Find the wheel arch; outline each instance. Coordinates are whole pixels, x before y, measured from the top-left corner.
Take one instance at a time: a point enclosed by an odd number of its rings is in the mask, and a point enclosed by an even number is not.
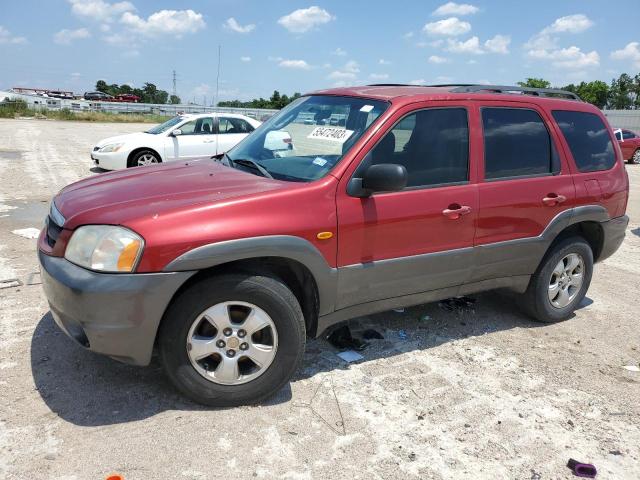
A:
[[[276,277],[286,284],[299,301],[304,315],[308,335],[315,336],[318,323],[318,316],[329,313],[334,309],[335,302],[337,269],[330,267],[320,252],[308,241],[299,237],[289,236],[265,236],[213,243],[196,248],[183,254],[168,264],[163,270],[167,272],[176,271],[198,271],[195,275],[189,278],[174,295],[171,301],[185,289],[204,278],[211,276],[234,272],[256,273]]]
[[[159,158],[160,162],[163,162],[164,160],[162,156],[157,150],[151,147],[144,146],[146,147],[138,147],[132,150],[127,157],[127,166],[129,166],[134,156],[138,153],[145,150],[148,150],[154,153]]]

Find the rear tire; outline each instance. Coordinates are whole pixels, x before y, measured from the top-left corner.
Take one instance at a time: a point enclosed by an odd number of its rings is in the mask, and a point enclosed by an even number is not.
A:
[[[148,149],[144,149],[146,150],[141,150],[130,156],[127,163],[127,168],[139,166],[143,166],[161,163],[162,161],[156,152]]]
[[[185,290],[168,308],[159,330],[159,351],[165,371],[176,388],[192,400],[207,406],[224,407],[260,402],[280,390],[293,374],[302,360],[306,336],[304,318],[297,299],[287,286],[277,279],[265,276],[245,274],[229,274],[204,279]],[[254,330],[258,334],[251,334],[251,326],[246,327],[249,333],[240,331],[249,318],[259,318],[265,318],[265,330]],[[197,361],[194,353],[202,343],[204,338],[214,353]],[[232,324],[214,320],[223,316],[217,313],[227,311]],[[258,343],[272,344],[274,355],[259,358],[270,347]],[[204,327],[210,329],[209,334],[206,330],[194,331],[205,317]],[[254,364],[251,353],[258,352],[258,362]],[[231,375],[224,374],[225,368],[236,368]],[[203,317],[203,312],[218,312]],[[267,329],[265,340],[260,340]],[[229,350],[233,348],[233,355],[229,356]],[[209,322],[215,325],[212,331]],[[221,342],[226,344],[220,349]]]
[[[589,287],[593,271],[593,253],[590,246],[582,237],[574,236],[560,241],[546,254],[532,278],[524,295],[524,307],[527,313],[537,321],[545,323],[552,323],[567,319],[584,298]]]

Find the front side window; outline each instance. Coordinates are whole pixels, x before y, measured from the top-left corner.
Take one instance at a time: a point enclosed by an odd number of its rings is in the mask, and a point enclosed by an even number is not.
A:
[[[403,165],[407,169],[408,177],[407,188],[459,183],[468,181],[469,139],[467,112],[465,108],[433,108],[419,111],[408,115],[395,125],[372,150],[370,164],[390,163]],[[362,164],[356,173],[356,177],[360,176],[368,165]]]
[[[379,116],[388,108],[388,102],[363,98],[322,95],[304,96],[293,102],[268,120],[230,151],[227,156],[229,164],[252,173],[260,174],[257,166],[246,166],[250,163],[256,164],[276,179],[303,182],[313,181],[323,177],[336,165]]]
[[[615,153],[612,140],[606,127],[599,116],[592,113],[573,111],[564,111],[558,110],[553,112],[553,116],[560,128],[568,144],[577,167],[582,172],[609,170],[615,163]]]
[[[482,117],[485,152],[485,179],[491,180],[495,179],[559,173],[560,168],[559,159],[547,129],[540,115],[535,110],[516,108],[500,108],[482,107]]]
[[[625,129],[622,133],[624,141],[625,140],[636,138],[636,136],[633,132],[626,130]]]
[[[205,117],[194,120],[185,123],[179,127],[183,135],[209,135],[213,133],[213,117]]]

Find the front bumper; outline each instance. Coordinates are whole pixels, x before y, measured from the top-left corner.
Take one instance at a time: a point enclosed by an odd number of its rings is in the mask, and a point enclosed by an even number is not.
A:
[[[63,258],[49,256],[39,251],[43,287],[55,322],[69,336],[88,349],[134,365],[147,365],[150,361],[157,330],[165,310],[177,289],[196,272],[177,272],[138,274],[110,274],[93,272],[75,265]]]
[[[629,218],[626,214],[601,223],[604,236],[602,248],[597,260],[600,261],[604,260],[614,254],[618,250],[624,239],[629,221]]]
[[[98,150],[91,152],[91,158],[94,165],[107,170],[112,170],[123,169],[127,167],[127,163],[128,153],[121,150],[116,152],[101,152]]]

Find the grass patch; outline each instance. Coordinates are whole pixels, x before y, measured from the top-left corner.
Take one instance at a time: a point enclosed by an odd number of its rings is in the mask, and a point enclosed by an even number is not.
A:
[[[0,102],[0,118],[33,117],[40,119],[49,119],[73,121],[102,122],[146,123],[152,123],[157,124],[168,120],[171,116],[152,114],[130,114],[88,111],[73,111],[69,109],[53,110],[38,110],[29,108],[26,102],[19,101]]]

